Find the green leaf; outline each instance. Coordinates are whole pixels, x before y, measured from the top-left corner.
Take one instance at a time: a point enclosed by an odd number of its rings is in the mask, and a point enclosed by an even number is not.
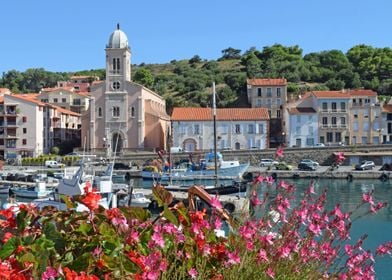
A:
[[[162,186],[160,185],[155,185],[152,190],[154,198],[158,203],[159,206],[168,205],[172,203],[173,201],[173,195]]]
[[[52,223],[45,223],[43,227],[43,233],[45,234],[46,238],[53,241],[54,242],[56,251],[60,251],[64,249],[66,245],[66,243],[64,239],[60,233],[57,230],[56,226]]]
[[[36,263],[37,261],[33,254],[29,252],[23,255],[19,258],[18,259],[20,263],[24,263],[27,262],[32,263]]]
[[[87,222],[81,222],[79,226],[75,231],[78,232],[82,233],[83,235],[88,236],[88,235],[92,228],[92,225],[90,224],[85,223]]]
[[[172,223],[177,226],[179,225],[179,223],[177,218],[173,213],[173,212],[168,209],[167,205],[164,205],[163,217],[164,217]]]
[[[27,211],[23,210],[17,214],[16,219],[17,226],[19,230],[23,231],[27,225],[29,219],[26,218],[28,213]]]
[[[70,197],[66,195],[60,194],[59,196],[61,200],[63,200],[66,205],[68,209],[74,209],[76,208],[76,204],[72,201]]]
[[[115,231],[112,226],[105,222],[103,222],[99,227],[99,232],[105,237],[111,239],[117,235]]]
[[[187,209],[183,203],[179,203],[176,208],[177,212],[185,219],[187,227],[188,226],[192,225],[191,224],[190,218],[188,213]]]
[[[9,257],[16,249],[18,245],[18,241],[16,237],[11,237],[3,247],[1,247],[0,252],[0,259],[3,260]]]
[[[126,271],[130,273],[135,273],[139,271],[139,269],[137,265],[131,261],[128,257],[124,257],[123,260],[123,266]]]
[[[131,219],[136,219],[141,222],[144,222],[150,219],[151,217],[151,213],[147,210],[140,207],[120,207],[120,209],[126,218]]]
[[[82,271],[86,271],[86,270],[93,261],[93,257],[92,257],[91,253],[85,253],[75,259],[72,263],[70,263],[69,267],[73,270],[78,272]]]

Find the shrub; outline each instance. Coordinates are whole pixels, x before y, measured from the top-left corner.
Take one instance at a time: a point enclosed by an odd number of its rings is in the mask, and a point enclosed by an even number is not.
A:
[[[90,210],[84,212],[66,211],[58,212],[49,208],[39,211],[31,205],[21,205],[16,217],[12,209],[0,211],[3,218],[0,222],[2,244],[0,248],[0,275],[17,279],[268,279],[272,278],[287,279],[374,279],[373,254],[361,248],[364,236],[352,245],[348,243],[353,213],[344,213],[338,205],[331,211],[325,210],[326,192],[316,198],[311,185],[298,205],[293,204],[293,186],[282,181],[278,184],[273,184],[273,178],[260,176],[255,179],[250,198],[252,208],[260,210],[261,216],[251,215],[242,221],[229,221],[233,229],[227,238],[219,237],[215,232],[222,227],[221,216],[227,217],[217,197],[210,200],[211,210],[189,212],[182,203],[173,204],[173,196],[159,185],[153,188],[154,197],[164,211],[152,221],[149,211],[139,208],[125,207],[105,209],[98,205],[100,195],[87,187],[85,194],[74,199],[64,198],[67,205],[74,208],[76,202],[84,204]],[[369,213],[376,212],[386,204],[374,202],[370,192],[363,196],[362,206],[369,205]],[[376,255],[389,254],[392,247],[391,241],[377,248]],[[261,187],[267,189],[261,202],[256,191]],[[269,194],[275,185],[275,198],[271,199]]]

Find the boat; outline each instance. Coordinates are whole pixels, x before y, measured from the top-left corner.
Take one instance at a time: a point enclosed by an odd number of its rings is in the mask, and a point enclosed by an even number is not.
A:
[[[46,188],[46,183],[41,181],[36,183],[36,186],[32,187],[22,188],[12,188],[11,191],[15,196],[20,197],[34,199],[48,197],[53,191]]]
[[[1,185],[0,186],[0,195],[4,195],[7,194],[8,196],[11,186],[12,185],[7,184],[3,184]]]
[[[135,207],[148,208],[151,203],[151,200],[145,197],[144,193],[142,191],[134,190],[131,195],[131,199],[130,200],[128,195],[119,201],[119,205],[122,206],[128,206]]]

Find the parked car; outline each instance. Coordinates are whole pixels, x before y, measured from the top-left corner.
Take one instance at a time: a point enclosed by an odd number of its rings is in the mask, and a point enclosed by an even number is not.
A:
[[[386,164],[383,164],[381,168],[378,170],[383,171],[392,171],[392,164],[384,163]]]
[[[45,162],[45,167],[50,168],[60,168],[64,167],[64,164],[58,162],[53,160],[48,160],[46,161]]]
[[[312,147],[317,147],[317,148],[321,147],[325,147],[326,146],[322,143],[318,143],[316,144]]]
[[[310,165],[310,166],[314,166],[316,169],[319,165],[319,163],[310,159],[302,159],[300,162],[300,163],[304,163]]]
[[[259,166],[260,165],[262,167],[266,167],[273,166],[279,164],[279,162],[275,160],[271,159],[261,159],[260,162]]]
[[[276,166],[275,164],[275,169],[278,170],[291,170],[293,169],[292,166],[283,162],[278,163]]]
[[[317,168],[313,165],[310,165],[306,163],[302,162],[300,164],[299,162],[298,168],[299,170],[308,171],[315,171],[316,169]]]
[[[361,163],[356,165],[355,168],[357,170],[371,170],[375,167],[375,163],[372,161],[362,161]]]

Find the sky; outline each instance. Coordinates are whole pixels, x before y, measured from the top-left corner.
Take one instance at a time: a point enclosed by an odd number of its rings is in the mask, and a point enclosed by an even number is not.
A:
[[[105,48],[111,33],[115,30],[117,22],[127,35],[132,53],[132,64],[149,63],[167,63],[173,60],[189,59],[196,55],[208,60],[221,58],[222,50],[230,47],[246,51],[253,46],[259,50],[277,43],[287,46],[297,45],[303,49],[303,54],[335,49],[345,52],[355,45],[364,44],[376,47],[392,47],[392,0],[280,0],[271,1],[259,0],[243,0],[239,1],[227,0],[171,0],[161,1],[145,0],[141,1],[123,0],[98,1],[88,0],[34,0],[14,0],[1,2],[0,51],[0,73],[15,69],[21,71],[31,68],[43,68],[48,71],[65,72],[105,68]]]

